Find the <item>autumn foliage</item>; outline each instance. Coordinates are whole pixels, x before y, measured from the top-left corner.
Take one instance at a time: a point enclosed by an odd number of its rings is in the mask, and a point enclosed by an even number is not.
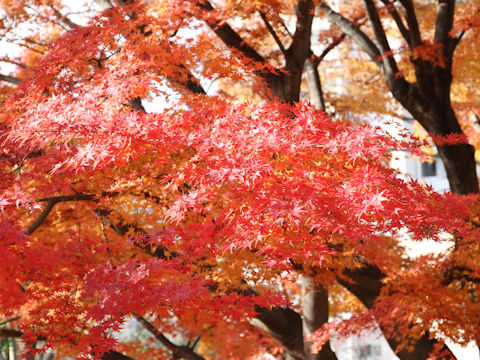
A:
[[[207,1],[113,1],[102,11],[89,16],[88,23],[76,26],[67,15],[67,8],[54,1],[4,1],[2,35],[16,39],[28,49],[7,61],[26,65],[2,80],[16,86],[1,88],[0,143],[0,336],[21,336],[28,356],[54,348],[56,355],[104,359],[263,359],[267,355],[309,360],[329,348],[328,341],[334,334],[349,335],[379,327],[402,360],[410,353],[418,359],[441,355],[454,358],[444,344],[444,339],[462,345],[479,340],[479,197],[472,190],[479,185],[452,186],[457,194],[436,192],[430,186],[403,176],[389,166],[393,150],[408,151],[411,155],[427,159],[420,149],[427,143],[402,130],[396,137],[356,119],[362,113],[356,98],[347,103],[339,103],[337,115],[317,109],[307,100],[300,101],[303,64],[299,70],[293,65],[296,55],[305,53],[302,62],[312,60],[318,66],[323,56],[310,54],[310,29],[304,35],[306,23],[311,27],[316,3],[298,0],[295,13],[289,1],[242,1],[213,5]],[[395,83],[421,74],[419,62],[439,73],[453,69],[440,41],[423,40],[411,51],[382,52],[377,60],[384,75],[395,52],[408,65],[385,80],[395,96]],[[450,149],[460,147],[468,153],[467,141],[476,144],[475,129],[462,123],[450,131],[430,131],[437,112],[418,119],[432,135],[447,165],[453,157]],[[308,322],[307,297],[330,289],[330,320]],[[117,343],[115,332],[134,317],[153,337]],[[470,15],[479,9],[473,2],[460,10],[458,24],[448,30],[478,34],[478,17]],[[403,247],[407,239],[448,245],[444,251],[411,257]],[[356,26],[364,26],[367,15],[354,1],[344,12]],[[320,41],[333,39],[332,49],[346,38],[333,28],[319,36]],[[476,103],[457,97],[459,114],[476,113]],[[285,18],[304,19],[293,33],[281,25]],[[39,30],[26,38],[20,28],[27,22]],[[325,97],[332,109],[344,95],[330,94]],[[395,2],[378,14],[391,16]],[[361,64],[351,72],[374,71]],[[163,99],[161,107],[148,106],[149,101]],[[419,19],[431,20],[418,5]],[[459,94],[468,80],[454,84]],[[465,57],[465,66],[474,66],[471,58]],[[429,349],[423,358],[414,351]],[[393,113],[397,103],[381,113]]]

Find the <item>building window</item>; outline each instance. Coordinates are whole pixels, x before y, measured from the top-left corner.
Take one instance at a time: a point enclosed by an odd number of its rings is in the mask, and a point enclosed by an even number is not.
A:
[[[436,162],[434,159],[431,163],[427,162],[422,162],[421,165],[421,177],[426,177],[435,176],[437,175]]]
[[[355,352],[356,356],[355,360],[374,360],[381,359],[382,352],[381,349],[381,345],[379,344],[364,344],[366,345],[362,345],[358,346]]]
[[[369,359],[372,355],[372,346],[370,345],[364,345],[359,348],[359,359]]]

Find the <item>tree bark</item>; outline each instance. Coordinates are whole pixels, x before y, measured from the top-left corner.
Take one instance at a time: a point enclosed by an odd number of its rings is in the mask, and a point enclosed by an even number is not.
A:
[[[328,322],[329,314],[328,289],[314,282],[311,278],[304,276],[302,279],[302,295],[303,329],[304,337],[311,335],[321,328],[325,324]],[[312,360],[338,360],[335,354],[331,349],[329,340],[324,345],[320,351],[316,353],[312,353],[311,342],[305,342],[304,347],[306,355]]]
[[[342,276],[337,277],[337,281],[359,299],[364,304],[366,308],[372,308],[383,287],[383,280],[386,276],[377,266],[367,263],[364,267],[353,270],[346,270]],[[415,360],[428,359],[439,342],[435,339],[430,338],[430,334],[427,330],[424,335],[416,342],[414,347],[411,351],[405,350],[398,351],[396,354],[401,360]],[[442,351],[446,359],[457,359],[446,345],[442,344]],[[399,345],[398,340],[392,337],[385,338],[393,350],[398,349]],[[386,330],[380,322],[379,326],[384,333],[391,333]]]

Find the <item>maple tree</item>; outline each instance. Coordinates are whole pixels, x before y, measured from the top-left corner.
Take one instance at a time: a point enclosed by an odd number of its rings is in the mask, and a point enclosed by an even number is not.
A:
[[[352,1],[333,10],[331,3],[308,1],[102,1],[103,11],[90,11],[87,23],[77,24],[62,1],[2,1],[1,37],[26,49],[1,61],[17,65],[17,71],[0,75],[5,85],[1,91],[1,247],[0,287],[1,337],[22,337],[29,357],[53,347],[58,358],[69,355],[109,359],[182,359],[245,358],[336,359],[328,340],[334,334],[348,335],[379,327],[400,359],[456,358],[443,341],[465,344],[479,340],[478,191],[473,145],[478,143],[474,118],[477,111],[475,80],[470,74],[478,70],[478,4],[474,1],[459,3],[455,19],[455,0],[424,1]],[[368,89],[380,104],[370,104],[371,111],[393,113],[401,104],[430,133],[446,168],[452,193],[439,194],[414,180],[404,180],[388,165],[392,150],[407,150],[422,158],[421,141],[401,132],[400,140],[348,118],[350,112],[360,113],[365,96],[357,89],[353,99],[322,92],[319,70],[335,48],[341,53],[365,51],[366,57],[350,70],[354,74],[374,74]],[[416,241],[434,240],[451,245],[441,253],[408,258],[401,242],[407,236]],[[134,316],[153,338],[118,344],[112,333]],[[313,49],[312,29],[317,18],[336,25],[320,33],[321,53]],[[154,98],[164,98],[163,110],[146,106]],[[337,111],[335,122],[323,111],[328,105]],[[299,99],[306,88],[313,106]],[[346,312],[352,315],[348,320],[328,319]],[[464,54],[458,64],[453,60],[456,52]],[[335,62],[350,58],[334,54]]]

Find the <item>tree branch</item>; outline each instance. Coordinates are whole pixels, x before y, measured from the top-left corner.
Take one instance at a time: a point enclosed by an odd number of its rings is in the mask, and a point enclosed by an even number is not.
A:
[[[346,34],[351,37],[368,55],[371,59],[373,61],[381,68],[382,64],[379,59],[380,55],[380,51],[377,47],[364,32],[360,30],[360,28],[344,17],[340,14],[331,9],[329,6],[322,2],[319,5],[320,8],[325,11],[324,17],[329,21],[336,26]]]
[[[316,109],[320,109],[325,111],[325,106],[322,89],[320,75],[318,71],[317,63],[310,58],[307,58],[305,62],[305,73],[307,81],[309,93],[310,93],[310,97]]]
[[[109,350],[111,351],[106,352],[102,355],[101,360],[134,360],[134,359],[130,357],[113,350]]]
[[[109,350],[111,351],[106,352],[102,355],[101,360],[135,360],[114,350]],[[6,328],[8,329],[0,329],[0,338],[4,337],[7,338],[19,338],[22,336],[23,332],[19,330],[14,329],[10,329]],[[39,336],[37,340],[38,341],[42,340],[46,340],[43,336]]]
[[[400,0],[404,10],[404,14],[409,28],[410,38],[409,44],[411,51],[422,43],[421,35],[417,18],[412,0]]]
[[[314,63],[317,67],[320,63],[326,56],[331,51],[338,45],[346,38],[346,33],[342,32],[340,36],[334,39],[322,52],[319,56],[314,56]]]
[[[179,68],[183,71],[185,71],[187,79],[186,81],[181,83],[178,81],[171,79],[167,79],[172,83],[179,84],[191,92],[198,95],[206,95],[206,92],[186,66],[180,63]],[[131,100],[129,105],[136,110],[140,110],[145,111],[140,98],[136,98]],[[106,8],[114,7],[111,1],[101,0],[97,0],[98,3],[102,2],[102,6]],[[129,0],[119,0],[119,5],[124,6],[131,2]],[[139,29],[144,36],[149,36],[150,34],[144,32],[143,29]]]
[[[225,45],[238,51],[244,56],[249,59],[254,61],[263,63],[266,60],[260,55],[241,38],[227,23],[220,23],[220,21],[215,21],[211,22],[207,22],[208,25],[224,43]],[[200,7],[210,12],[215,10],[209,1],[205,1],[204,3],[200,4]]]
[[[397,65],[390,47],[382,24],[377,10],[373,0],[363,0],[366,12],[369,19],[375,35],[377,41],[382,52],[381,56],[383,60],[384,67],[382,72],[387,82],[388,83],[392,83],[399,71]]]
[[[319,7],[325,11],[325,18],[353,39],[368,55],[371,59],[379,68],[384,77],[388,86],[394,97],[403,104],[407,101],[407,97],[408,93],[411,88],[411,84],[405,80],[405,78],[399,74],[396,64],[392,56],[387,56],[390,54],[382,54],[373,41],[353,23],[338,13],[334,11],[325,3],[321,2]],[[379,16],[376,9],[371,9],[369,16],[373,21],[374,30],[378,36],[382,49],[389,49],[388,43],[384,34],[382,25],[374,18]],[[374,5],[372,0],[363,0],[369,6]]]
[[[21,81],[21,79],[12,76],[0,74],[0,81],[8,82],[13,84],[15,85],[19,85]]]
[[[402,36],[410,47],[411,47],[411,38],[409,30],[405,25],[400,15],[396,9],[393,3],[388,0],[381,0],[382,2],[386,6],[387,10],[395,22]]]
[[[195,353],[193,349],[187,346],[179,346],[173,343],[167,338],[152,324],[143,317],[135,314],[135,317],[159,342],[171,351],[174,359],[200,360],[205,360],[205,358]]]
[[[14,329],[6,328],[2,328],[4,329],[0,329],[0,339],[1,337],[12,338],[19,338],[22,334],[22,332],[18,330]]]
[[[283,55],[286,56],[287,54],[286,50],[283,44],[272,26],[268,21],[265,14],[263,12],[259,11],[259,13],[267,29],[274,39],[279,47]]]
[[[307,56],[309,56],[310,50],[310,45],[311,29],[314,16],[314,12],[315,8],[312,0],[299,0],[295,7],[296,17],[297,15],[296,24],[296,28],[290,45],[287,51],[288,53],[287,62],[291,56],[299,69],[303,70],[304,63]],[[287,63],[287,70],[289,67]]]
[[[94,194],[76,194],[74,195],[65,195],[47,198],[43,198],[36,201],[39,202],[46,202],[46,205],[44,209],[37,219],[35,220],[33,224],[29,226],[25,233],[28,235],[30,235],[39,228],[53,209],[56,204],[60,202],[72,201],[87,200],[93,200],[95,196]]]
[[[410,32],[410,38],[411,40],[409,44],[412,53],[422,44],[422,40],[420,31],[418,21],[415,10],[412,0],[400,0],[404,10],[404,15],[405,15]],[[428,73],[431,68],[431,64],[427,63],[420,58],[414,59],[412,58],[411,62],[414,65],[415,73],[418,85],[424,94],[429,94],[431,91],[429,84],[429,78]]]
[[[321,328],[324,324],[328,322],[329,314],[328,289],[316,283],[311,277],[303,276],[301,280],[302,290],[302,301],[303,327],[304,337],[311,335]],[[335,354],[331,349],[329,340],[316,355],[313,359],[318,360],[338,360]],[[307,354],[311,353],[311,344],[307,342],[305,345],[305,351]]]
[[[307,354],[305,354],[303,340],[302,319],[298,313],[289,308],[282,308],[278,307],[269,309],[258,306],[256,307],[257,317],[250,320],[251,324],[265,331],[282,345],[290,356],[296,360],[308,360]]]
[[[450,35],[450,31],[452,30],[453,24],[455,5],[455,0],[438,0],[437,9],[437,14],[435,26],[435,33],[434,38],[435,42],[445,45],[443,51],[444,55],[451,65],[451,59],[453,55],[454,45],[454,39]]]
[[[14,60],[12,60],[7,57],[2,57],[4,58],[0,58],[0,61],[3,62],[13,64],[18,66],[24,69],[29,69],[29,65],[28,67],[27,65]]]
[[[370,264],[365,264],[365,266],[354,270],[345,270],[343,274],[337,277],[337,281],[359,299],[364,304],[366,308],[371,309],[373,306],[384,285],[383,280],[386,276],[376,265]],[[431,339],[428,329],[423,336],[415,343],[411,351],[403,350],[395,354],[402,360],[411,360],[428,359],[435,346],[439,343],[436,339]],[[389,336],[387,340],[393,350],[397,349],[400,344],[394,337]],[[442,352],[448,355],[447,359],[457,359],[446,345],[442,344]],[[381,323],[379,324],[383,331],[384,329]]]
[[[453,50],[455,50],[455,49],[458,45],[462,39],[465,33],[465,31],[462,31],[459,35],[454,38]]]
[[[49,6],[53,11],[56,18],[64,24],[68,26],[69,28],[73,28],[79,25],[77,24],[72,21],[66,16],[61,13],[57,8],[52,5],[49,5]]]

